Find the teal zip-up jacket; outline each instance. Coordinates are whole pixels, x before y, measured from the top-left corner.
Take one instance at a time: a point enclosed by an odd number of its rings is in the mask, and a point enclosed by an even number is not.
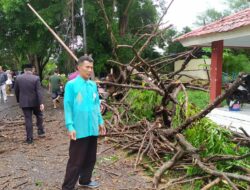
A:
[[[104,122],[100,112],[100,103],[99,96],[96,83],[90,80],[86,80],[79,76],[74,79],[66,83],[64,98],[64,103],[65,121],[66,127],[70,132],[74,130],[76,131],[76,139],[82,138],[90,136],[98,136],[99,132],[99,125],[102,125]]]

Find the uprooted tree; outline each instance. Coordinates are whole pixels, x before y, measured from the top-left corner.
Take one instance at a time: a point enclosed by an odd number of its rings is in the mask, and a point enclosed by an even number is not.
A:
[[[106,105],[113,114],[106,122],[109,130],[109,140],[119,144],[124,149],[128,149],[137,154],[135,163],[135,167],[140,164],[145,167],[154,172],[153,188],[159,188],[159,183],[162,177],[167,170],[187,170],[191,168],[195,168],[199,171],[191,175],[184,175],[176,179],[171,180],[161,189],[166,189],[172,185],[201,179],[205,181],[203,190],[208,189],[221,182],[234,189],[243,189],[250,184],[250,175],[249,162],[250,152],[249,148],[250,142],[250,136],[242,129],[243,133],[239,133],[223,129],[218,127],[214,128],[215,124],[204,117],[214,108],[218,106],[223,100],[239,86],[243,79],[243,74],[239,76],[232,86],[202,111],[189,111],[195,109],[189,104],[187,95],[181,100],[177,98],[180,92],[187,94],[185,85],[179,81],[181,71],[183,71],[191,59],[195,57],[199,52],[201,48],[195,48],[186,52],[173,56],[163,56],[157,59],[151,60],[142,56],[143,53],[153,40],[161,35],[172,26],[160,27],[163,16],[167,13],[168,9],[173,1],[169,5],[166,9],[163,15],[156,24],[152,25],[150,33],[137,33],[139,39],[133,44],[119,45],[112,31],[112,28],[104,7],[103,0],[98,0],[113,46],[113,53],[114,59],[108,62],[113,65],[116,65],[119,75],[114,80],[101,82],[99,83],[111,86],[113,95],[110,104]],[[144,100],[144,105],[139,109],[151,109],[154,115],[153,119],[150,120],[146,118],[141,119],[131,112],[134,102],[128,102],[127,99],[131,93],[131,89],[136,89],[139,93],[150,92],[149,97],[156,97],[153,107],[147,107],[148,102]],[[219,145],[212,145],[207,142],[201,142],[198,145],[188,140],[193,138],[194,139],[203,133],[203,136],[212,135],[211,131],[215,131],[215,139],[226,138],[227,144]],[[123,48],[129,49],[133,52],[134,56],[128,63],[121,63],[117,52]],[[164,73],[164,68],[180,59],[184,59],[183,65],[179,70],[172,72]],[[217,168],[219,162],[235,162],[240,160],[246,160],[245,168],[239,164],[232,164],[228,170],[221,170]],[[211,151],[215,154],[206,154],[208,149],[217,149],[218,151]],[[150,160],[145,161],[143,157],[147,157]],[[123,95],[117,99],[117,94]],[[243,181],[244,185],[238,183]],[[225,151],[226,148],[231,151]]]

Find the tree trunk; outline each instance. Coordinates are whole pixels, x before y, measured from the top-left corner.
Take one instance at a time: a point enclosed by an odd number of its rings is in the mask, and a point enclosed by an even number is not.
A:
[[[37,56],[34,54],[29,54],[27,55],[28,63],[33,65],[36,69],[37,73],[38,72],[38,68],[39,69],[37,65]]]
[[[119,28],[119,32],[121,37],[123,37],[126,33],[126,31],[128,23],[128,15],[122,15],[120,19]]]
[[[42,81],[43,77],[42,74],[45,67],[48,61],[46,61],[44,62],[42,58],[39,57],[35,54],[28,54],[27,57],[28,58],[28,62],[34,66],[35,68],[35,74],[39,76],[41,81]]]
[[[126,33],[126,32],[128,25],[128,11],[131,5],[133,0],[129,0],[129,1],[124,11],[119,20],[119,32],[121,37],[123,37]]]

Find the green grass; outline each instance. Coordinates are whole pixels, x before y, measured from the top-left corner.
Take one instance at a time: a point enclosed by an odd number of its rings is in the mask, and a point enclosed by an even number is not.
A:
[[[35,185],[38,187],[42,187],[43,183],[41,180],[37,180],[36,182],[35,180]]]
[[[203,109],[209,104],[210,100],[210,96],[209,92],[202,91],[198,90],[187,90],[188,98],[189,103],[193,104],[198,108],[201,110]],[[178,100],[184,96],[184,93],[182,92],[180,92],[178,96]],[[221,105],[222,106],[226,106],[226,102],[224,100]]]
[[[193,104],[200,109],[204,109],[209,103],[209,92],[200,91],[196,90],[187,90],[188,99],[189,103]],[[183,91],[182,93],[181,91],[178,96],[178,99],[182,98],[184,95]]]

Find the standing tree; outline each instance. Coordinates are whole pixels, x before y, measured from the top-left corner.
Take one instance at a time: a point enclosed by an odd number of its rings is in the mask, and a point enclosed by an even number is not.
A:
[[[50,58],[55,52],[57,45],[54,41],[53,37],[49,35],[47,30],[33,14],[28,8],[25,1],[11,0],[0,0],[1,20],[1,24],[4,23],[4,26],[0,28],[2,34],[0,38],[3,43],[1,44],[0,48],[6,50],[10,55],[14,55],[17,64],[19,64],[18,69],[20,69],[22,63],[29,62],[33,64],[36,68],[39,75],[42,79],[42,73],[45,66],[48,62]],[[30,1],[39,12],[52,27],[59,25],[62,20],[62,15],[64,7],[65,1],[63,0],[56,0],[51,2],[39,1]]]
[[[204,12],[197,16],[197,22],[196,20],[195,25],[199,26],[203,26],[215,21],[219,19],[228,14],[228,12],[220,12],[213,8],[209,8],[211,9],[208,9]]]
[[[209,8],[199,15],[197,17],[197,21],[194,23],[198,26],[203,26],[210,23],[215,21],[225,16],[227,16],[234,13],[239,11],[250,7],[250,2],[247,0],[225,0],[224,4],[225,4],[226,7],[225,10],[221,12],[217,10],[214,8]]]
[[[235,12],[245,9],[250,7],[250,3],[249,0],[226,0],[225,5],[226,3],[229,7],[228,11],[232,13]]]

